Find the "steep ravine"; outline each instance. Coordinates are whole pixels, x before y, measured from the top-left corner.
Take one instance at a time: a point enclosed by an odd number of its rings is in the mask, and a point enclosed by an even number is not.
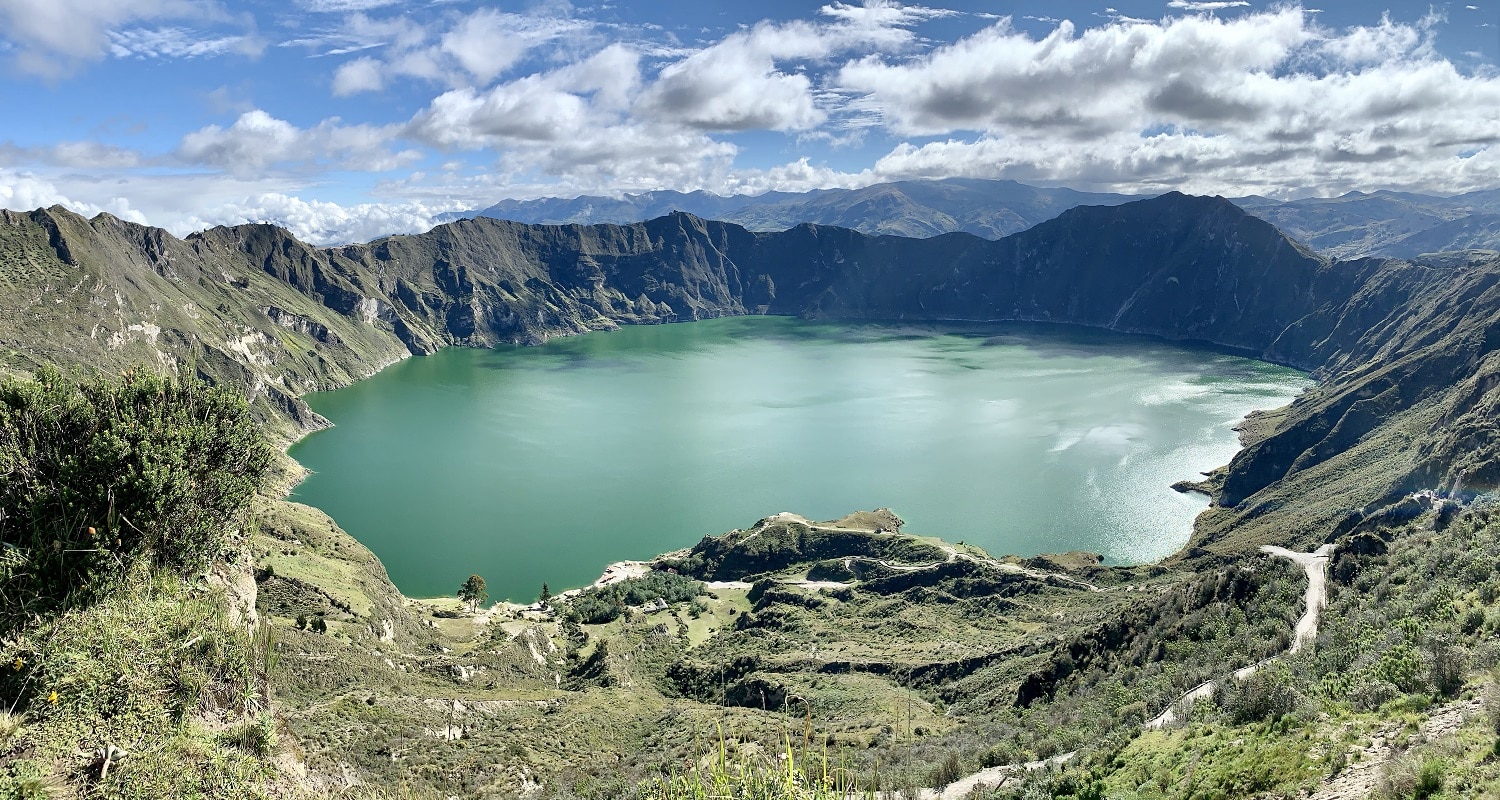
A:
[[[0,216],[0,242],[7,259],[0,352],[8,366],[21,369],[46,361],[107,366],[139,361],[189,363],[202,374],[244,385],[268,419],[285,423],[286,436],[323,424],[298,395],[361,378],[395,359],[452,345],[488,346],[637,324],[759,313],[888,320],[1052,321],[1213,343],[1316,372],[1322,383],[1296,403],[1276,432],[1237,455],[1190,554],[1236,551],[1264,542],[1291,544],[1285,524],[1276,533],[1257,523],[1273,505],[1284,512],[1289,498],[1338,498],[1326,506],[1301,502],[1296,536],[1375,510],[1414,488],[1448,489],[1463,469],[1468,486],[1495,485],[1500,443],[1493,421],[1500,337],[1500,266],[1495,261],[1431,266],[1395,260],[1328,261],[1225,200],[1170,194],[1117,207],[1077,207],[1048,222],[995,242],[960,233],[919,240],[810,225],[765,234],[680,213],[629,226],[536,226],[489,219],[463,220],[420,234],[331,249],[317,249],[268,224],[218,228],[181,239],[104,215],[88,221],[59,208]]]

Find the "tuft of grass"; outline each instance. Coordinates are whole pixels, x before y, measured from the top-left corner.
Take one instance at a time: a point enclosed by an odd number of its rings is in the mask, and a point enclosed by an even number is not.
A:
[[[22,729],[25,721],[24,715],[5,710],[0,710],[0,749],[4,748]]]
[[[14,783],[12,796],[20,800],[51,800],[68,796],[68,787],[63,780],[53,774],[20,776]]]
[[[858,782],[848,770],[830,763],[827,753],[817,754],[805,746],[801,754],[797,753],[788,738],[783,751],[774,759],[761,756],[731,760],[721,736],[718,752],[705,763],[695,764],[683,773],[640,785],[638,795],[641,800],[703,800],[707,798],[735,798],[739,800],[844,800],[861,797],[874,798],[873,791],[861,792]]]
[[[270,713],[262,712],[254,718],[235,725],[219,735],[219,741],[238,748],[252,755],[262,758],[270,756],[276,749],[278,738],[275,719]]]

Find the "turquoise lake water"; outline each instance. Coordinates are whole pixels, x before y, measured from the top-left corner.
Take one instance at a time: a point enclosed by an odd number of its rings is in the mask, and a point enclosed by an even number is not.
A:
[[[1238,447],[1234,426],[1249,410],[1283,406],[1312,382],[1297,371],[1203,348],[1085,329],[1023,325],[950,327],[819,323],[776,317],[746,317],[645,327],[552,340],[543,346],[448,350],[399,363],[355,386],[306,398],[337,426],[295,444],[290,454],[313,472],[292,498],[322,508],[381,558],[398,587],[411,596],[451,595],[471,572],[486,577],[493,597],[532,601],[545,580],[554,590],[589,583],[613,560],[649,558],[784,510],[820,520],[886,505],[907,521],[905,531],[978,544],[995,555],[1090,550],[1117,562],[1155,561],[1182,547],[1206,498],[1174,492],[1168,485],[1228,462]]]

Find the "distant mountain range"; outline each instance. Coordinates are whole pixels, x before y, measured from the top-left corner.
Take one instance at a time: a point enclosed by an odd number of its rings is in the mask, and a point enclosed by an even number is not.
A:
[[[1284,202],[1258,197],[1233,198],[1234,203],[1281,228],[1287,234],[1330,256],[1347,258],[1370,255],[1412,257],[1422,253],[1469,249],[1500,249],[1500,190],[1487,190],[1446,197],[1387,191],[1369,193],[1352,192],[1333,198],[1313,198]]]
[[[830,189],[796,193],[770,192],[759,195],[722,196],[706,192],[657,191],[614,198],[596,196],[503,201],[480,211],[448,215],[444,221],[461,218],[490,217],[534,224],[632,224],[679,211],[703,218],[736,223],[754,231],[780,231],[805,223],[851,228],[867,234],[887,234],[923,238],[951,232],[965,232],[992,239],[1019,232],[1079,205],[1112,206],[1143,198],[1129,195],[1082,192],[1064,188],[1039,188],[1011,181],[948,179],[883,183],[856,189]]]
[[[1034,187],[1012,181],[948,179],[883,183],[856,189],[828,189],[797,193],[723,196],[704,192],[657,191],[614,198],[598,196],[504,201],[479,211],[446,215],[443,220],[488,217],[535,224],[630,224],[680,211],[704,218],[733,222],[755,231],[779,231],[804,223],[846,227],[865,233],[925,237],[960,231],[994,240],[1030,228],[1078,205],[1112,206],[1135,200],[1140,196]],[[1257,196],[1231,198],[1238,205],[1326,255],[1343,258],[1377,255],[1410,258],[1422,253],[1469,249],[1500,249],[1500,189],[1447,197],[1386,191],[1370,193],[1353,192],[1334,198],[1313,198],[1284,202]]]

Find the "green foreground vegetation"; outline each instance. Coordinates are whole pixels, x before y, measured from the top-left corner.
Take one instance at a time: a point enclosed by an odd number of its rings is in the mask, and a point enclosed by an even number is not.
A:
[[[274,632],[269,628],[249,629],[231,620],[223,591],[206,578],[244,545],[248,504],[261,487],[272,457],[237,395],[193,381],[181,383],[129,371],[122,379],[67,380],[53,370],[41,370],[34,381],[0,386],[0,524],[4,545],[0,557],[0,696],[3,700],[3,795],[15,797],[93,796],[136,797],[258,795],[275,774],[268,760],[277,743],[268,676],[274,668]]]
[[[992,769],[973,797],[1212,798],[1301,796],[1340,776],[1384,797],[1473,797],[1500,792],[1500,536],[1500,502],[1483,494],[1464,504],[1429,496],[1402,499],[1338,536],[1325,626],[1314,646],[1272,662],[1243,682],[1228,681],[1167,730],[1142,731],[1142,723],[1192,686],[1285,651],[1305,586],[1298,568],[1263,556],[1192,570],[1182,566],[1104,567],[1085,554],[996,561],[977,549],[907,536],[888,512],[866,512],[822,524],[783,514],[655,562],[646,574],[527,606],[476,607],[482,583],[467,581],[463,600],[415,601],[400,597],[372,555],[312,508],[256,496],[271,463],[242,402],[201,384],[134,375],[75,382],[50,372],[0,389],[0,453],[6,484],[5,575],[6,610],[0,656],[0,797],[448,797],[823,798],[913,793]],[[253,585],[255,615],[234,601]]]

